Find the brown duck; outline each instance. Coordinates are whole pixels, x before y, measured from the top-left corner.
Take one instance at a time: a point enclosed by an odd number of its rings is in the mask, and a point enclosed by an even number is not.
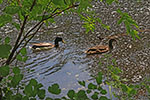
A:
[[[84,52],[87,54],[100,54],[105,53],[112,50],[113,48],[112,42],[117,41],[114,39],[110,39],[109,41],[109,45],[98,45],[90,48],[86,51]]]
[[[63,39],[60,37],[56,37],[55,42],[54,40],[54,44],[50,43],[35,43],[31,45],[33,45],[32,48],[36,50],[50,49],[54,47],[59,47],[59,42],[61,42],[65,43]]]

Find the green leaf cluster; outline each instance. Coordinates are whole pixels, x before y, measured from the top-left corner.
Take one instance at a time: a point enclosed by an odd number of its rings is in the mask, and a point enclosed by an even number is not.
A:
[[[95,29],[95,19],[92,17],[87,17],[89,16],[84,17],[83,15],[80,15],[81,18],[84,22],[83,26],[86,30],[86,34],[87,33],[90,31],[94,31]]]
[[[7,14],[4,14],[0,16],[0,27],[1,27],[8,23],[12,21],[12,16],[11,16]]]
[[[9,66],[1,66],[0,69],[0,76],[3,77],[7,77],[5,76],[9,75],[9,69],[10,71]]]
[[[18,54],[16,58],[17,60],[25,62],[26,61],[28,57],[25,55],[27,55],[27,51],[26,48],[22,48],[20,52],[20,54]]]
[[[7,58],[10,53],[11,47],[9,44],[1,44],[0,47],[0,58]],[[5,42],[8,42],[8,40],[5,40]]]
[[[2,77],[2,79],[0,83],[1,88],[2,86],[1,91],[3,91],[3,99],[10,100],[14,100],[22,98],[22,95],[18,93],[14,94],[14,91],[18,91],[15,89],[18,88],[22,79],[23,79],[23,75],[21,73],[19,68],[17,67],[15,67],[11,69],[10,66],[1,66],[0,69],[0,77]]]
[[[130,100],[132,97],[136,95],[137,91],[135,87],[129,86],[124,83],[124,82],[128,81],[128,80],[120,78],[120,74],[122,73],[122,70],[119,68],[112,65],[109,65],[108,68],[108,72],[106,73],[109,73],[110,79],[108,80],[106,80],[107,85],[111,86],[110,87],[109,88],[110,95],[111,94],[112,96],[111,85],[113,88],[116,88],[120,90],[120,93],[118,94],[124,94],[122,96],[118,96],[116,92],[115,94],[113,91],[113,95],[118,98],[121,99],[126,99],[124,100],[129,99]],[[114,65],[115,63],[115,61],[113,60]]]
[[[68,95],[64,97],[60,97],[62,98],[60,99],[56,98],[59,100],[63,100],[61,99],[67,100],[92,100],[90,99],[95,100],[103,100],[103,98],[105,98],[104,100],[110,100],[105,96],[107,93],[107,91],[100,86],[102,83],[102,74],[103,73],[99,72],[97,77],[95,77],[96,81],[96,84],[92,83],[89,83],[86,88],[86,83],[85,81],[78,81],[78,82],[80,85],[85,87],[86,89],[87,87],[87,90],[80,90],[76,92],[73,90],[69,90],[67,94]],[[56,84],[54,84],[50,86],[49,85],[48,91],[53,94],[58,95],[61,93],[61,89],[60,89],[58,84],[54,83]],[[50,98],[46,99],[49,100],[53,100]],[[90,97],[88,96],[91,95]]]
[[[25,86],[24,93],[25,94],[27,98],[35,98],[37,95],[40,99],[44,99],[45,97],[45,90],[43,89],[39,89],[44,86],[42,84],[37,82],[35,79],[31,79],[29,83]]]
[[[122,24],[120,23],[124,22],[127,32],[127,33],[131,35],[134,40],[135,40],[135,37],[139,39],[141,38],[138,36],[138,31],[135,30],[131,27],[134,26],[138,29],[139,28],[137,24],[131,17],[131,16],[128,15],[128,13],[124,13],[119,9],[116,11],[120,14],[121,18],[118,20],[118,24]]]
[[[49,86],[48,91],[53,94],[56,94],[57,95],[61,93],[61,89],[60,89],[58,84],[54,84],[51,86]]]

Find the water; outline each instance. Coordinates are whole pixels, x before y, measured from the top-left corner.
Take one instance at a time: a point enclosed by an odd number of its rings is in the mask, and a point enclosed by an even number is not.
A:
[[[119,68],[121,68],[124,72],[121,78],[127,78],[131,84],[132,83],[140,82],[145,76],[149,75],[150,71],[149,68],[150,64],[149,60],[150,56],[150,37],[149,33],[150,25],[150,4],[149,0],[145,0],[140,3],[137,3],[133,0],[126,4],[122,2],[120,9],[124,11],[129,13],[137,22],[142,30],[148,30],[140,34],[141,39],[133,41],[133,39],[129,36],[125,36],[117,38],[117,44],[114,44],[115,48],[111,53],[112,57],[107,64],[106,59],[102,61],[101,58],[103,58],[105,54],[99,55],[94,55],[88,56],[83,52],[90,47],[100,44],[108,45],[108,39],[99,40],[99,37],[104,38],[111,35],[122,33],[126,32],[124,25],[122,23],[120,26],[116,24],[119,17],[115,10],[120,7],[115,4],[108,6],[101,3],[94,4],[96,13],[102,20],[104,24],[110,25],[111,29],[109,30],[102,28],[100,24],[97,24],[95,32],[90,32],[87,34],[85,34],[85,29],[80,27],[82,23],[77,15],[67,15],[61,16],[56,18],[56,23],[51,25],[47,27],[43,27],[39,33],[35,37],[27,46],[28,54],[28,59],[23,70],[25,76],[24,81],[27,82],[32,78],[36,79],[43,84],[46,90],[49,86],[54,83],[58,83],[64,92],[60,96],[65,95],[68,89],[73,89],[78,90],[82,88],[78,83],[79,79],[80,81],[85,80],[86,82],[93,81],[91,75],[96,75],[99,71],[103,71],[108,70],[106,66],[110,63],[113,58],[116,59],[117,64]],[[39,42],[48,42],[53,43],[56,36],[62,37],[66,42],[66,44],[60,43],[60,47],[58,49],[54,48],[53,49],[39,52],[33,52],[29,47],[32,43]],[[15,38],[14,34],[16,30],[8,25],[9,26],[1,28],[0,34],[4,37],[8,35],[13,39]],[[102,63],[102,67],[98,65],[99,61],[103,62]],[[47,93],[48,96],[55,96]],[[30,72],[27,71],[30,70]]]

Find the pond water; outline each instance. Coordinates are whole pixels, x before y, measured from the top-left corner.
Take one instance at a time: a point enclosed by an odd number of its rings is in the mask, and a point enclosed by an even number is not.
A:
[[[150,30],[150,4],[149,0],[145,0],[140,3],[135,2],[134,0],[129,0],[131,1],[126,0],[127,3],[121,2],[121,8],[115,4],[109,6],[102,3],[92,4],[94,5],[97,16],[102,19],[103,23],[108,25],[112,28],[109,30],[102,28],[100,24],[96,24],[96,30],[87,34],[85,33],[85,29],[81,28],[82,22],[78,16],[74,14],[68,15],[64,15],[56,18],[56,23],[48,26],[49,27],[43,27],[39,33],[35,37],[27,46],[28,50],[28,59],[23,70],[25,77],[23,81],[28,82],[29,79],[34,78],[43,84],[46,89],[53,83],[58,83],[63,90],[63,92],[60,96],[65,95],[68,89],[73,89],[78,90],[82,88],[78,83],[78,81],[86,80],[86,82],[93,81],[91,76],[96,75],[99,71],[103,71],[107,69],[108,63],[111,63],[111,59],[116,59],[116,62],[119,68],[121,68],[124,72],[122,76],[124,78],[126,78],[132,83],[140,82],[145,76],[149,75],[150,71],[150,61],[149,63],[150,55],[150,34],[149,36]],[[126,32],[125,28],[123,24],[119,25],[116,24],[119,17],[116,11],[117,8],[119,8],[125,12],[129,12],[129,16],[130,15],[136,20],[142,30],[145,30],[138,35],[142,38],[140,40],[136,39],[135,41],[129,36],[125,36],[117,38],[117,44],[114,44],[115,47],[112,52],[106,54],[111,54],[112,56],[109,60],[110,62],[106,62],[107,59],[101,60],[105,55],[105,54],[99,55],[92,55],[88,56],[83,52],[90,47],[100,44],[108,45],[108,39],[105,39],[107,37],[113,35]],[[34,52],[28,47],[33,46],[30,44],[37,42],[48,42],[53,43],[56,36],[62,37],[66,42],[66,44],[60,43],[60,48],[54,48],[49,50],[38,52]],[[1,35],[6,37],[6,34],[2,34],[2,32],[7,32],[13,39],[15,36],[8,33],[13,33],[14,30],[10,31],[8,27],[4,28],[1,28]],[[105,38],[101,41],[100,37]],[[97,63],[102,62],[101,66]],[[47,94],[48,96],[51,94]],[[51,96],[55,97],[54,95]]]

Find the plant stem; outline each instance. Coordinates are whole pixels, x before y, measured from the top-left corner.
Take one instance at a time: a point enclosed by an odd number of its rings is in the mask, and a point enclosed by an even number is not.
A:
[[[27,15],[24,19],[24,21],[19,34],[14,46],[14,47],[11,52],[6,62],[6,65],[9,65],[10,64],[10,60],[11,60],[15,52],[18,47],[17,46],[20,40],[24,30],[25,26],[25,25],[27,21],[28,16]]]
[[[39,27],[37,29],[32,35],[25,43],[22,47],[16,54],[12,59],[10,62],[10,63],[14,61],[19,53],[20,53],[21,49],[25,47],[27,44],[35,35],[39,30],[44,23],[45,22],[41,23]]]
[[[22,36],[26,23],[27,23],[28,16],[29,15],[25,16],[22,26],[20,30],[20,32],[18,36],[14,46],[6,62],[6,65],[9,65],[12,58],[13,58],[14,54],[18,48],[19,47],[18,44]],[[33,8],[36,3],[36,0],[34,0],[30,9],[31,12]]]

